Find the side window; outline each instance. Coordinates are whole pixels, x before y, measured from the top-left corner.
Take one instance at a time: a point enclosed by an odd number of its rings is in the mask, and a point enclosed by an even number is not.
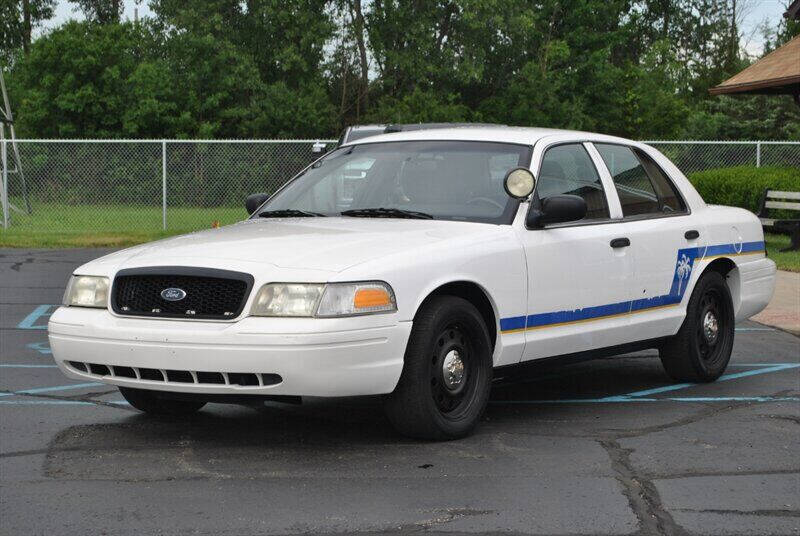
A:
[[[657,214],[684,211],[685,207],[673,186],[660,169],[646,154],[626,146],[605,144],[595,144],[613,179],[620,201],[624,217],[646,214]]]
[[[661,168],[645,153],[638,149],[634,149],[637,155],[651,180],[661,205],[661,212],[684,212],[686,207],[682,199],[671,180],[665,174]]]
[[[587,202],[587,214],[585,219],[600,219],[609,217],[609,209],[601,180],[589,155],[581,144],[569,144],[558,146],[548,149],[543,158],[537,183],[537,195],[543,200],[550,196],[567,194],[580,196]]]

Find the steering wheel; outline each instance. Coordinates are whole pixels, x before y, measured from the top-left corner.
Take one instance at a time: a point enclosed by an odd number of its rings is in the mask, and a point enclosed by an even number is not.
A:
[[[505,207],[496,201],[487,197],[476,197],[471,199],[466,202],[467,205],[481,202],[490,204],[496,207],[502,211]]]

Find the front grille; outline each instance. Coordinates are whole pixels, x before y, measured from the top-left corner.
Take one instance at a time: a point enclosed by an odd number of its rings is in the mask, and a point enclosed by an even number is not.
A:
[[[171,267],[127,269],[119,272],[115,278],[112,291],[112,308],[117,314],[141,316],[198,319],[218,319],[231,320],[241,313],[253,284],[253,277],[245,273],[203,268]],[[167,297],[180,297],[176,300],[168,300],[161,294],[168,289],[173,289],[167,293]]]
[[[283,379],[280,375],[272,373],[246,373],[169,370],[111,365],[105,365],[72,361],[68,361],[69,366],[79,372],[94,376],[130,379],[134,380],[164,382],[168,383],[211,384],[244,387],[263,387],[275,385],[282,383]]]

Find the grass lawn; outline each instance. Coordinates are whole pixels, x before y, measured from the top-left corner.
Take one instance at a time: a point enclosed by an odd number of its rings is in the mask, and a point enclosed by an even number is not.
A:
[[[0,229],[0,247],[52,248],[71,247],[119,247],[133,245],[169,236],[210,228],[216,221],[221,225],[233,223],[247,217],[244,207],[187,208],[181,207],[167,207],[167,230],[162,230],[162,210],[160,206],[131,206],[109,205],[73,206],[50,204],[35,204],[32,215],[12,213],[12,222],[8,229]]]
[[[176,207],[167,209],[167,230],[162,230],[162,211],[160,206],[124,206],[114,205],[70,206],[51,204],[34,205],[32,215],[13,214],[12,225],[7,229],[0,228],[0,247],[52,248],[71,247],[120,247],[133,245],[169,236],[210,228],[216,222],[225,225],[244,219],[247,215],[243,207],[188,208]],[[766,234],[766,241],[769,255],[778,265],[779,269],[800,272],[800,252],[779,253],[779,249],[789,246],[788,235]]]
[[[789,271],[800,272],[800,251],[782,252],[778,251],[789,246],[790,240],[788,235],[774,234],[768,233],[765,237],[769,257],[776,263],[779,269]]]

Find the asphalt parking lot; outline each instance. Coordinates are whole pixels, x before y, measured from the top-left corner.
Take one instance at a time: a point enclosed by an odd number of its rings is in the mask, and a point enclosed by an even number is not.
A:
[[[0,250],[0,531],[4,534],[268,534],[376,532],[559,534],[800,534],[800,338],[753,322],[738,325],[732,363],[722,381],[705,385],[674,384],[665,376],[654,351],[569,365],[536,367],[523,381],[497,384],[485,418],[474,437],[447,443],[414,442],[398,436],[384,419],[377,399],[306,400],[301,406],[270,403],[261,408],[209,405],[191,420],[156,420],[132,410],[113,387],[67,380],[52,363],[44,327],[73,267],[105,253],[101,250],[5,250]]]

